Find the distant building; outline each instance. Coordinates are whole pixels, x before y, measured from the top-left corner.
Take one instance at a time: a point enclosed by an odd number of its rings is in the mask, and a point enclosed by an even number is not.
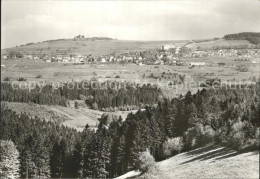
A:
[[[114,56],[110,56],[109,61],[110,62],[114,61],[115,57],[114,59]]]
[[[161,46],[161,50],[168,50],[172,48],[175,49],[177,48],[177,46],[173,44],[165,44]]]
[[[31,60],[32,58],[33,60],[33,56],[31,55],[25,55],[24,57]]]
[[[190,66],[205,66],[207,64],[204,62],[192,62],[191,61]]]
[[[8,57],[5,53],[3,56],[2,54],[2,59],[7,59]]]
[[[107,62],[105,58],[101,58],[101,63],[106,63]]]

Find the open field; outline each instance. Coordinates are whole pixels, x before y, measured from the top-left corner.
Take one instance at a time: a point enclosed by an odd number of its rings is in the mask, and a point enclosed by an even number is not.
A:
[[[217,146],[207,146],[188,152],[180,154],[166,160],[156,163],[157,168],[156,172],[151,175],[160,178],[169,178],[173,179],[178,178],[237,178],[239,175],[239,178],[259,178],[259,151],[244,153],[239,153],[235,151],[228,148]],[[118,178],[118,179],[129,178],[145,178],[143,175],[139,176],[140,172],[132,171],[128,173]]]
[[[82,131],[85,127],[87,123],[90,127],[97,127],[99,120],[98,120],[104,113],[105,112],[94,110],[93,110],[86,108],[75,109],[70,107],[56,106],[40,105],[32,103],[28,103],[8,102],[1,102],[1,105],[5,108],[9,109],[16,112],[16,113],[20,114],[25,112],[26,113],[33,118],[38,117],[38,118],[43,120],[56,122],[58,124],[63,125],[77,129],[78,131]],[[138,110],[134,110],[132,111],[124,111],[108,112],[115,115],[120,116],[124,119],[126,119],[127,115],[131,112],[135,113]]]
[[[259,64],[253,64],[249,61],[238,62],[231,58],[209,57],[207,58],[193,59],[195,61],[205,62],[210,65],[202,67],[195,67],[191,69],[188,65],[184,66],[156,65],[150,65],[140,66],[133,64],[119,65],[121,64],[92,64],[74,65],[66,66],[62,63],[47,63],[40,60],[18,59],[20,60],[2,60],[2,62],[6,67],[1,70],[1,82],[7,77],[9,77],[11,81],[16,80],[21,77],[25,78],[29,81],[37,81],[49,83],[53,82],[76,81],[89,80],[94,77],[100,81],[111,80],[135,82],[141,84],[149,83],[154,84],[158,84],[168,94],[165,96],[171,97],[178,96],[181,94],[185,94],[188,90],[192,90],[196,91],[198,86],[193,89],[187,88],[183,89],[181,85],[175,85],[169,89],[166,84],[177,79],[170,77],[160,79],[151,77],[151,75],[158,77],[161,77],[163,73],[176,73],[177,75],[184,75],[199,84],[199,82],[203,83],[207,78],[218,78],[227,81],[250,81],[254,77],[259,77]],[[241,72],[237,71],[236,66],[240,64],[250,67],[248,72]],[[226,63],[226,66],[217,66],[221,62]],[[36,78],[37,74],[42,76],[40,78]],[[190,59],[185,61],[189,63],[192,59]]]
[[[66,121],[71,119],[69,118],[65,115],[61,113],[55,111],[45,105],[40,105],[32,103],[27,103],[9,102],[1,102],[1,106],[5,109],[9,109],[19,114],[23,113],[27,113],[30,117],[34,118],[36,117],[42,120],[50,121],[55,122],[58,124],[61,124]]]

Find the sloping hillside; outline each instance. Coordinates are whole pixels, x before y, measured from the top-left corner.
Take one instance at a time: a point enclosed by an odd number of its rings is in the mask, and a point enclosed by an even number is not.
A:
[[[104,113],[104,112],[96,110],[85,108],[76,109],[71,107],[56,106],[40,105],[32,103],[7,102],[1,102],[2,107],[14,111],[19,114],[26,112],[24,113],[26,113],[33,118],[37,117],[42,120],[50,121],[55,122],[58,124],[62,124],[69,127],[77,129],[78,131],[82,131],[85,127],[87,124],[92,127],[96,127],[99,123],[99,119]],[[108,112],[117,116],[121,116],[124,120],[130,112],[135,113],[138,111],[136,110],[132,110],[134,111],[124,111]]]
[[[50,55],[63,54],[71,54],[75,53],[75,54],[79,53],[83,55],[87,55],[91,54],[94,56],[107,55],[113,53],[121,53],[135,51],[143,51],[145,50],[161,48],[161,45],[167,43],[171,43],[183,45],[188,41],[137,41],[115,40],[87,40],[89,39],[76,41],[72,39],[62,39],[60,40],[54,40],[36,43],[21,46],[7,49],[1,50],[2,54],[6,53],[7,54],[12,51],[20,52],[24,54],[46,54]]]
[[[76,109],[67,107],[59,106],[54,106],[40,105],[32,103],[28,103],[8,102],[1,102],[1,105],[5,108],[9,109],[16,112],[16,113],[20,114],[24,112],[26,113],[33,118],[38,117],[38,118],[43,120],[55,122],[58,124],[62,124],[66,126],[74,128],[80,131],[84,129],[85,125],[88,124],[91,126],[95,126],[99,123],[98,118],[100,118],[103,113],[103,112],[91,110],[92,109]]]
[[[213,40],[198,42],[191,41],[194,43],[188,43],[190,44],[186,46],[194,50],[196,50],[200,48],[203,49],[210,49],[216,47],[235,47],[248,45],[246,46],[252,46],[253,44],[246,40],[228,40],[222,39],[216,39],[218,40]]]
[[[5,109],[9,109],[17,113],[17,114],[26,113],[31,117],[33,118],[37,117],[42,120],[50,121],[55,122],[58,124],[60,124],[71,119],[66,116],[66,115],[56,112],[48,108],[48,106],[35,104],[33,103],[27,103],[9,102],[3,102],[2,100],[1,104],[1,108],[2,107]]]
[[[157,171],[152,175],[159,178],[170,178],[174,179],[183,178],[259,178],[259,151],[253,152],[243,153],[239,153],[235,151],[228,148],[217,146],[207,146],[188,152],[180,154],[166,160],[157,163]],[[117,178],[145,178],[144,175],[139,176],[140,172],[133,172],[133,171]],[[145,175],[145,176],[149,176],[149,173]]]

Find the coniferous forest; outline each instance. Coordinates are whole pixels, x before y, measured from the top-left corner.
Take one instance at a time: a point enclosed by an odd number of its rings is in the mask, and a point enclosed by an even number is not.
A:
[[[82,133],[73,129],[30,117],[25,114],[19,115],[10,110],[1,108],[0,137],[1,141],[0,160],[2,165],[5,161],[5,157],[11,157],[13,161],[14,165],[10,166],[14,172],[10,174],[22,177],[37,178],[79,178],[83,177],[96,178],[110,178],[118,176],[140,167],[139,157],[140,153],[148,149],[157,162],[181,152],[188,151],[210,143],[219,144],[233,148],[240,151],[257,149],[259,145],[259,113],[260,107],[259,90],[259,86],[252,86],[248,89],[208,89],[198,90],[196,94],[189,92],[184,96],[170,100],[166,99],[161,99],[157,101],[157,105],[147,105],[143,111],[139,110],[136,114],[130,113],[125,120],[119,117],[118,119],[108,119],[112,117],[108,115],[102,115],[97,131],[93,130],[87,125]],[[37,99],[36,103],[61,104],[60,100],[64,97],[68,99],[75,98],[81,93],[74,93],[74,97],[67,95],[71,94],[60,90],[60,94],[53,94],[53,100],[44,99],[51,93],[43,93],[47,96],[39,96],[39,94],[29,93],[28,97],[30,100]],[[28,102],[27,99],[18,98],[16,92],[7,89],[2,96],[5,100],[12,101],[19,101]],[[169,143],[178,138],[183,142],[177,150],[169,152],[166,147]],[[139,89],[142,95],[142,90],[147,91],[151,91],[147,86]],[[100,106],[105,105],[109,106],[112,103],[97,102]],[[0,171],[0,177],[4,177],[4,172],[9,168]],[[110,92],[99,92],[105,96]],[[21,92],[23,97],[28,96]],[[132,92],[127,92],[126,97]],[[121,93],[116,94],[120,98]],[[121,102],[115,102],[116,106]],[[149,93],[146,95],[153,95]],[[149,101],[152,103],[156,101]]]
[[[137,85],[129,83],[123,83],[111,81],[107,81],[103,83],[86,82],[88,83],[80,82],[76,82],[72,84],[66,83],[62,86],[55,88],[50,84],[46,85],[41,89],[38,85],[30,91],[26,88],[22,89],[18,86],[14,87],[9,83],[1,83],[1,97],[2,101],[17,102],[32,102],[37,104],[54,105],[68,106],[68,100],[74,100],[81,99],[82,95],[86,103],[90,108],[97,109],[120,107],[128,105],[142,106],[147,105],[151,105],[157,102],[162,94],[161,90],[156,86],[152,86],[151,84]]]

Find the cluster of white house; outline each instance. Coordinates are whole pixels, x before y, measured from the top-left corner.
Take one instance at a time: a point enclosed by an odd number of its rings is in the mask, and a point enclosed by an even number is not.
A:
[[[69,55],[71,56],[58,55],[49,57],[48,55],[42,56],[41,57],[34,55],[24,55],[24,59],[25,58],[33,60],[36,60],[41,59],[48,63],[52,62],[69,63],[83,63],[85,58],[85,56],[79,55]]]

